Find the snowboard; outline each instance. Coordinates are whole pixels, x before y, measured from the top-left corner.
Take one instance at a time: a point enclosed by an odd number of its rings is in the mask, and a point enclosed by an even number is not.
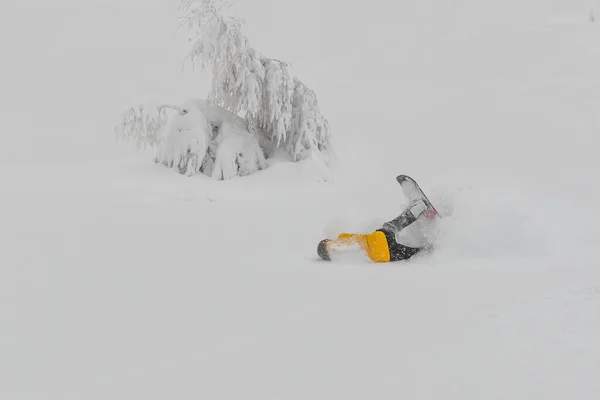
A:
[[[396,178],[402,189],[404,195],[408,200],[410,205],[411,204],[418,200],[422,200],[427,204],[427,209],[423,212],[422,216],[427,219],[432,219],[439,215],[438,211],[436,209],[415,180],[409,176],[405,175],[398,175]]]
[[[410,204],[422,199],[428,208],[420,215],[423,217],[430,220],[436,218],[439,214],[416,181],[411,177],[407,175],[399,175],[395,178],[400,185],[404,195]],[[329,253],[329,245],[335,240],[327,239],[323,239],[318,243],[317,250],[318,255],[322,260],[331,261],[331,256]]]

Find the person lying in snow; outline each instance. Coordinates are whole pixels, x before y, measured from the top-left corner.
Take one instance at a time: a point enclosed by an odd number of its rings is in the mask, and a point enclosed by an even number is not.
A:
[[[399,175],[396,179],[400,184],[405,195],[409,199],[409,204],[399,216],[388,222],[384,223],[382,227],[371,233],[362,234],[352,233],[342,233],[335,239],[322,239],[317,246],[317,254],[321,259],[331,261],[333,252],[359,248],[365,252],[372,262],[391,262],[409,259],[424,249],[430,249],[432,245],[432,230],[439,214],[414,180],[406,175]]]

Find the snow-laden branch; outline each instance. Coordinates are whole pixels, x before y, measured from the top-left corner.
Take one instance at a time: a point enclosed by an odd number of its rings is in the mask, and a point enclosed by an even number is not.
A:
[[[188,111],[184,108],[169,104],[161,104],[157,105],[151,104],[139,104],[128,109],[122,114],[120,122],[114,128],[116,134],[119,139],[126,140],[133,140],[138,148],[155,147],[161,142],[165,127],[168,122],[168,109],[174,110],[181,115],[185,115]]]

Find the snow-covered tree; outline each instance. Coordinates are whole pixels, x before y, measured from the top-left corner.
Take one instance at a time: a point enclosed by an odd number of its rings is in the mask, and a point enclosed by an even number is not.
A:
[[[211,90],[206,100],[191,99],[181,106],[156,104],[135,106],[125,112],[117,129],[118,136],[135,140],[139,146],[158,147],[156,161],[188,175],[201,172],[219,180],[251,174],[267,166],[266,160],[281,148],[293,162],[317,156],[325,160],[331,151],[331,136],[329,124],[320,111],[316,94],[294,75],[289,64],[263,55],[250,46],[247,37],[243,34],[241,21],[223,13],[224,6],[216,0],[183,0],[180,7],[187,12],[182,21],[191,33],[189,59],[193,63],[199,62],[201,68],[212,73]]]
[[[157,149],[155,161],[189,176],[201,172],[216,179],[229,179],[233,177],[249,175],[268,166],[258,137],[248,131],[247,124],[243,119],[220,107],[209,105],[206,100],[192,98],[187,100],[181,107],[165,105],[148,105],[144,104],[128,109],[116,129],[120,138],[133,139],[139,147],[153,147]],[[167,110],[173,110],[169,117]]]
[[[308,157],[311,151],[324,152],[331,149],[331,136],[328,122],[321,113],[315,93],[293,75],[289,64],[263,55],[250,46],[248,39],[243,33],[241,21],[233,17],[224,15],[214,0],[201,0],[196,2],[185,0],[181,5],[190,11],[184,19],[192,34],[192,47],[188,58],[199,62],[202,68],[212,70],[212,83],[209,101],[234,113],[244,115],[252,131],[261,131],[278,146],[284,146],[292,160],[297,161]]]

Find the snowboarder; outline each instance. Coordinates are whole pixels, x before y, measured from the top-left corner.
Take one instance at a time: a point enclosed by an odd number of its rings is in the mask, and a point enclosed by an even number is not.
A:
[[[435,224],[438,213],[415,181],[406,175],[399,175],[396,179],[400,184],[405,195],[409,201],[409,205],[399,216],[388,222],[384,223],[382,227],[371,233],[364,234],[348,233],[341,233],[337,239],[322,239],[317,246],[317,254],[324,260],[331,260],[332,252],[348,248],[361,248],[373,262],[385,262],[406,260],[423,250],[431,247],[431,229]]]

